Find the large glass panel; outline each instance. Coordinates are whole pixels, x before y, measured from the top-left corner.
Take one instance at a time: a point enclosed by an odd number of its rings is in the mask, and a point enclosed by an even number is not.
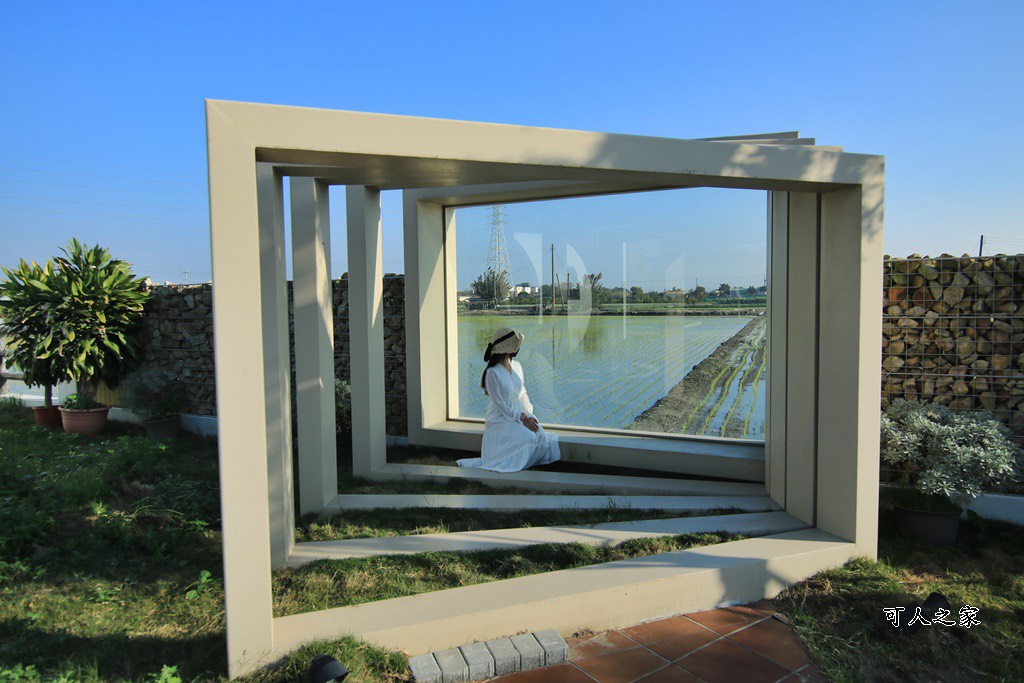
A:
[[[766,197],[763,192],[714,189],[688,189],[456,209],[457,310],[458,394],[449,404],[454,418],[482,418],[490,401],[480,387],[484,349],[497,328],[510,327],[526,336],[517,360],[522,363],[534,412],[543,424],[763,440],[765,408]]]

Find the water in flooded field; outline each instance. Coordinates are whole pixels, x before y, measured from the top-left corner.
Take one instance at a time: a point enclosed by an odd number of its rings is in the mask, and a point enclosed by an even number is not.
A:
[[[459,389],[458,405],[461,416],[483,417],[488,400],[479,384],[484,365],[483,352],[495,329],[506,326],[524,334],[526,338],[517,359],[523,364],[528,388],[535,412],[544,423],[623,429],[677,385],[692,369],[750,322],[751,317],[653,316],[492,316],[461,316],[458,321]],[[701,400],[684,433],[763,439],[765,364],[764,323],[755,326],[729,360],[724,371]]]

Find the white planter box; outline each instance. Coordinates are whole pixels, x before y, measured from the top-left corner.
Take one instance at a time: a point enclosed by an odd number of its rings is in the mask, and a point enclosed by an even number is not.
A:
[[[1024,525],[1024,495],[985,493],[970,505],[969,508],[985,519],[992,519]]]

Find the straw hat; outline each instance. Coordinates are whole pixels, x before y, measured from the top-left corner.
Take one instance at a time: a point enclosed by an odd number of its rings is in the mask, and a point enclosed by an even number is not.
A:
[[[524,339],[524,335],[515,333],[511,328],[503,327],[496,330],[493,335],[492,340],[488,345],[484,355],[484,360],[488,362],[493,354],[513,354],[518,352]]]

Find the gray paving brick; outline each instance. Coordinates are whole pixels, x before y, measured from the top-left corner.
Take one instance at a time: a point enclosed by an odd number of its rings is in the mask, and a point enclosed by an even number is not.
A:
[[[560,635],[553,629],[548,629],[533,634],[545,653],[545,666],[549,666],[567,661],[568,657],[568,645]]]
[[[518,651],[513,645],[509,638],[504,638],[486,642],[485,645],[493,657],[495,665],[495,675],[503,675],[520,671],[521,667],[521,657]]]
[[[495,676],[495,662],[494,658],[484,643],[475,643],[459,647],[469,667],[469,680],[474,681]]]
[[[457,649],[451,649],[440,652],[433,653],[441,671],[443,683],[465,683],[469,681],[469,668],[467,663],[461,652]]]
[[[409,658],[410,668],[416,683],[442,683],[442,673],[435,659],[433,654],[424,654]]]
[[[545,666],[545,657],[544,650],[532,634],[524,634],[511,637],[511,642],[520,655],[521,659],[521,670],[528,670]]]

